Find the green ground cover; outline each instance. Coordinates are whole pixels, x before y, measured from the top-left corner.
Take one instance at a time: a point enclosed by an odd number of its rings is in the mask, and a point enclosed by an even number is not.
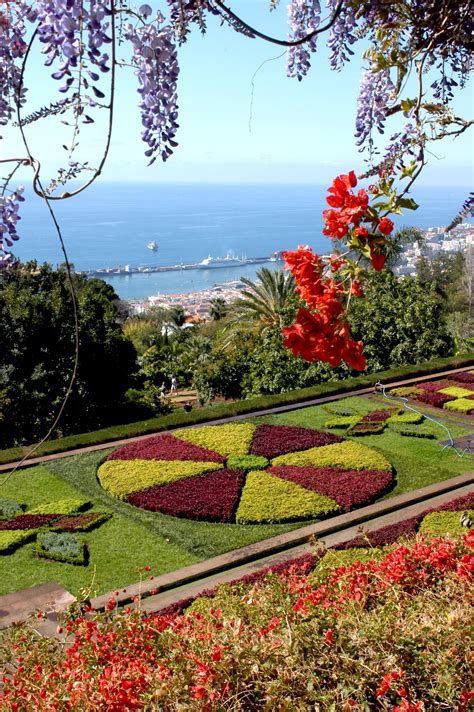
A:
[[[56,581],[73,593],[90,585],[93,578],[93,593],[97,594],[120,587],[138,579],[138,569],[150,565],[155,576],[296,528],[298,523],[265,525],[221,524],[181,519],[135,507],[110,495],[101,487],[96,475],[98,466],[112,450],[103,451],[68,457],[17,472],[7,480],[3,477],[2,497],[20,500],[27,503],[29,509],[54,500],[85,498],[92,502],[92,511],[109,511],[113,516],[98,528],[88,532],[78,533],[78,539],[87,542],[90,552],[90,564],[86,568],[35,559],[33,555],[34,542],[28,543],[11,555],[0,557],[0,594],[52,580]],[[364,436],[364,444],[385,456],[395,466],[396,486],[386,497],[438,482],[474,468],[474,456],[458,457],[453,450],[442,450],[435,440],[403,437],[395,431],[388,428],[381,434]],[[251,419],[256,423],[296,425],[322,430],[332,411],[326,406],[314,406],[278,415]],[[378,399],[352,397],[331,404],[330,409],[347,410],[365,414],[378,406]],[[446,432],[434,423],[426,421],[417,427],[426,432],[431,432],[439,439],[446,439]],[[455,423],[448,423],[453,437],[469,434],[474,431]]]

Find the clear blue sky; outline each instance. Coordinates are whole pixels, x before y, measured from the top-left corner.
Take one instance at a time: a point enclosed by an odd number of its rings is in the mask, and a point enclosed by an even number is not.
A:
[[[354,145],[354,118],[362,61],[357,55],[342,73],[329,72],[324,36],[307,78],[300,82],[286,77],[286,60],[284,56],[264,64],[255,76],[252,102],[252,77],[262,63],[282,53],[279,47],[243,37],[210,16],[207,33],[203,38],[196,29],[187,43],[179,49],[181,71],[179,82],[180,127],[175,155],[165,165],[158,161],[148,169],[140,136],[141,128],[133,70],[125,69],[119,73],[117,112],[112,148],[102,180],[167,182],[182,181],[325,183],[338,173],[363,169],[362,158]],[[423,180],[425,184],[469,185],[472,180],[472,138],[466,134],[457,141],[443,144],[429,167]],[[64,160],[65,151],[61,147],[71,131],[52,119],[27,127],[33,154],[39,157],[45,170],[45,176]],[[282,0],[279,12],[268,13],[269,0],[236,0],[231,6],[244,18],[264,31],[285,37],[286,2]],[[41,55],[35,54],[25,80],[31,86],[29,111],[57,99],[56,89],[59,83],[49,78],[50,70],[41,66]],[[83,158],[89,158],[92,166],[104,139],[104,125],[99,122],[94,128],[84,127],[81,141]],[[22,154],[21,144],[11,129],[2,132],[5,140],[0,142],[1,155]],[[472,90],[467,89],[458,104],[458,110],[465,115],[472,113]],[[163,1],[150,3],[155,7],[166,5]]]

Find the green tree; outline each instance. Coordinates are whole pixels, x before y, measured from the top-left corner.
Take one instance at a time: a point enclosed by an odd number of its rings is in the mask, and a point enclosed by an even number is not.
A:
[[[256,271],[257,281],[252,281],[242,276],[241,281],[247,287],[241,291],[242,296],[235,301],[232,306],[233,316],[229,324],[237,323],[250,327],[256,327],[259,332],[263,329],[284,323],[283,314],[297,299],[295,292],[295,281],[292,274],[283,270],[272,270],[264,267]]]
[[[415,364],[428,359],[448,355],[452,352],[453,342],[448,332],[442,300],[432,283],[423,284],[417,279],[408,276],[399,280],[389,271],[372,274],[364,297],[353,301],[350,313],[351,328],[355,338],[363,340],[365,346],[364,353],[367,359],[367,368],[369,372],[405,364]]]
[[[210,300],[209,316],[212,320],[217,321],[221,320],[226,315],[228,310],[226,302],[222,297],[216,297]]]
[[[75,334],[72,304],[65,270],[30,262],[6,273],[0,285],[0,389],[5,395],[3,410],[8,429],[1,428],[0,442],[3,447],[40,438],[52,421],[65,394],[74,364]],[[115,293],[112,287],[101,280],[74,275],[78,310],[80,353],[76,382],[61,421],[61,434],[104,426],[131,417],[126,411],[124,394],[131,383],[131,378],[136,366],[136,353],[134,347],[123,335],[118,319]]]

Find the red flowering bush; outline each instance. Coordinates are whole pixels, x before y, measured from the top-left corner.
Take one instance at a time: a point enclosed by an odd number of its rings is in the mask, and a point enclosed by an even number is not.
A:
[[[40,637],[24,628],[12,629],[2,648],[0,663],[5,670],[0,705],[4,710],[111,710],[115,712],[137,709],[235,710],[280,709],[284,700],[288,709],[329,709],[336,703],[341,709],[406,710],[450,709],[465,710],[469,699],[466,649],[471,611],[466,596],[473,575],[473,536],[458,538],[419,539],[409,546],[399,546],[381,559],[332,568],[322,583],[313,583],[303,563],[249,584],[218,588],[212,600],[201,599],[186,615],[143,617],[137,608],[117,615],[113,598],[108,612],[67,620],[64,631],[69,637],[69,644]]]
[[[369,206],[369,197],[366,189],[353,190],[357,184],[356,174],[352,171],[336,177],[328,190],[329,194],[326,200],[331,207],[323,212],[324,222],[323,234],[346,243],[347,251],[341,254],[337,251],[328,257],[319,257],[307,246],[299,246],[297,250],[283,253],[286,264],[295,277],[298,293],[306,303],[306,307],[300,308],[294,324],[283,329],[284,345],[292,350],[295,356],[300,356],[309,361],[325,361],[335,368],[344,360],[352,368],[360,371],[366,368],[362,342],[351,339],[347,315],[349,303],[352,296],[361,296],[363,291],[361,282],[365,273],[356,260],[350,259],[349,253],[358,253],[369,260],[375,270],[381,270],[385,266],[387,238],[393,230],[394,224],[386,215],[389,211],[400,212],[400,207],[417,207],[414,203],[396,197],[393,190],[393,180],[382,177],[377,185],[371,186],[371,191],[377,202]]]

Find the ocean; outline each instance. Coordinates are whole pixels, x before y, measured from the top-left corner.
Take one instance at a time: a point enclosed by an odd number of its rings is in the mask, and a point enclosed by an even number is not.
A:
[[[326,185],[196,184],[98,183],[74,198],[53,203],[63,234],[70,260],[78,270],[122,267],[127,264],[134,267],[198,263],[208,256],[223,257],[229,254],[241,257],[261,257],[309,243],[317,253],[327,253],[331,248],[330,240],[322,235],[322,212],[325,208]],[[122,299],[143,299],[151,295],[198,291],[245,276],[252,279],[261,264],[228,268],[112,276],[106,278]],[[56,265],[63,261],[57,237],[45,204],[26,190],[18,229],[21,239],[15,244],[14,253],[23,260],[34,259]],[[421,228],[446,225],[457,214],[468,192],[467,187],[423,187],[415,190],[412,195],[420,204],[420,208],[396,219],[397,226],[415,225]],[[159,248],[155,252],[149,250],[146,243],[155,240]]]

